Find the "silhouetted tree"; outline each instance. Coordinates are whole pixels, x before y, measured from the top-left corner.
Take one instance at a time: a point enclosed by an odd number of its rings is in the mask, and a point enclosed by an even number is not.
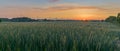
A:
[[[1,22],[2,22],[1,18],[0,21]]]
[[[18,18],[12,18],[11,21],[16,22],[31,22],[33,20],[31,18],[25,17],[22,17]]]
[[[118,13],[117,18],[117,22],[120,23],[120,13]]]
[[[117,22],[116,16],[110,16],[104,21],[109,22]]]
[[[10,19],[6,18],[0,18],[0,22],[10,22]]]

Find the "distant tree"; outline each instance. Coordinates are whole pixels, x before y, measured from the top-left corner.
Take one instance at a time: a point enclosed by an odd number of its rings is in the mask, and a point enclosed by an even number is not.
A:
[[[108,19],[107,17],[105,21],[108,22],[117,22],[116,16],[109,16]]]
[[[43,21],[47,21],[49,20],[45,18],[44,20],[43,18]]]
[[[1,22],[2,22],[1,18],[0,21]]]
[[[21,17],[17,18],[12,18],[11,21],[16,22],[31,22],[33,20],[31,18],[25,17]]]
[[[120,23],[120,13],[118,13],[117,18],[117,22]]]
[[[6,18],[0,18],[0,23],[1,21],[4,22],[10,22],[10,19]]]

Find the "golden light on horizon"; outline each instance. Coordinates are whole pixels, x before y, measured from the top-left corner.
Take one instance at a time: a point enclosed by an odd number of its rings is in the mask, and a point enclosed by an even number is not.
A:
[[[96,17],[98,16],[95,14],[97,11],[98,10],[94,10],[90,9],[92,10],[86,9],[79,9],[77,12],[77,14],[75,18],[73,19],[78,20],[92,20]]]
[[[2,18],[2,14],[4,18],[4,15],[8,15],[6,17],[12,18],[12,17],[27,16],[28,17],[37,19],[42,18],[46,18],[55,19],[53,18],[62,19],[66,19],[81,20],[93,20],[97,19],[98,20],[105,19],[105,17],[108,17],[110,15],[115,15],[113,14],[108,14],[108,13],[101,10],[94,8],[96,9],[92,8],[94,9],[88,8],[81,8],[83,9],[78,8],[74,9],[76,8],[72,9],[64,10],[55,10],[51,8],[51,9],[42,10],[36,9],[28,9],[30,8],[23,9],[19,9],[15,8],[17,9],[13,8],[15,9],[12,8],[8,9],[10,8],[3,10],[0,11],[3,13],[0,14]]]

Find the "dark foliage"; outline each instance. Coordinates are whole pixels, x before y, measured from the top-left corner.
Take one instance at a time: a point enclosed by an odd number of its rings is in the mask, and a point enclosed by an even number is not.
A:
[[[29,22],[38,21],[27,17],[21,17],[19,18],[12,18],[11,21],[14,22]]]
[[[118,13],[117,20],[118,23],[120,23],[120,13]]]
[[[0,22],[3,22],[1,20],[0,18]]]
[[[116,20],[116,16],[110,16],[104,21],[109,22],[116,22],[117,18]]]

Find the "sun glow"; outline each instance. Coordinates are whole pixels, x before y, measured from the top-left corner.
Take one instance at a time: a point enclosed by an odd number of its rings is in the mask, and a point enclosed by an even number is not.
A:
[[[73,18],[76,20],[93,20],[95,16],[96,18],[97,16],[97,15],[93,13],[96,13],[97,10],[93,10],[83,9],[82,10],[78,10],[77,13],[77,17]]]

